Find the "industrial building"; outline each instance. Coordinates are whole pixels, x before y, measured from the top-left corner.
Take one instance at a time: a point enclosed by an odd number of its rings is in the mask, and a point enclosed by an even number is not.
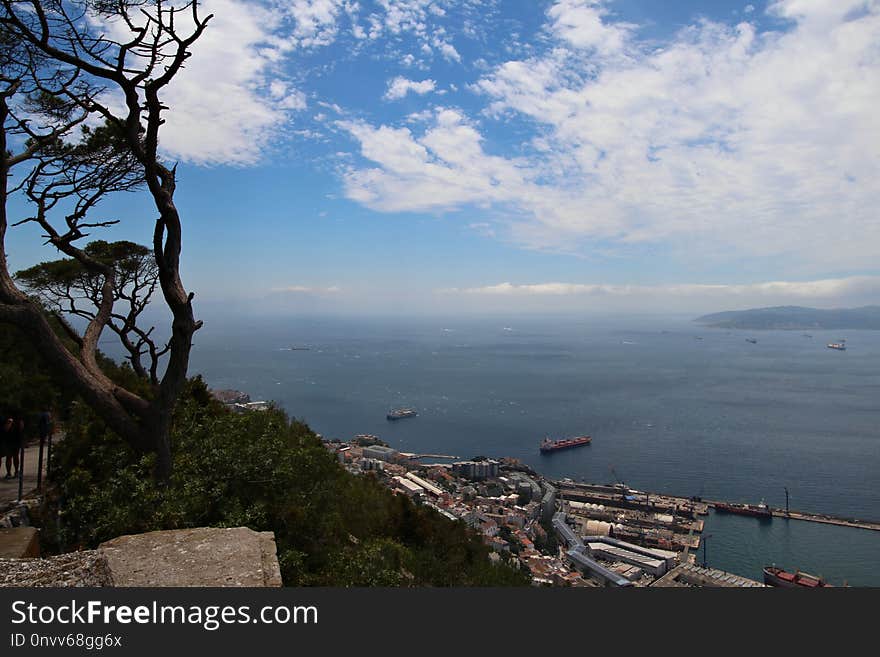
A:
[[[583,543],[574,531],[567,525],[567,515],[563,512],[558,512],[553,516],[552,523],[554,528],[563,540],[565,541],[569,548],[583,547]]]
[[[616,545],[596,541],[592,541],[585,544],[590,556],[609,561],[626,563],[635,566],[656,577],[661,576],[667,572],[667,564],[665,560],[650,557]]]
[[[627,578],[620,574],[600,564],[585,554],[585,546],[582,545],[569,550],[566,555],[569,561],[573,566],[590,577],[597,580],[606,586],[621,587],[627,587],[632,586],[632,582]]]
[[[677,554],[671,551],[637,545],[607,536],[601,535],[599,536],[585,536],[584,541],[593,555],[601,558],[633,564],[643,568],[648,572],[657,576],[662,575],[677,564]]]
[[[396,476],[392,478],[398,488],[398,489],[413,498],[418,498],[423,496],[426,490],[414,482],[404,477]]]
[[[765,587],[763,583],[720,570],[685,563],[669,571],[666,575],[654,582],[651,586],[664,587],[738,587],[742,588]]]
[[[373,445],[363,448],[363,457],[375,459],[387,462],[391,462],[395,461],[398,455],[398,452],[392,448],[379,445]]]
[[[444,494],[444,490],[420,477],[411,472],[407,472],[405,476],[407,478],[433,495],[439,497]]]

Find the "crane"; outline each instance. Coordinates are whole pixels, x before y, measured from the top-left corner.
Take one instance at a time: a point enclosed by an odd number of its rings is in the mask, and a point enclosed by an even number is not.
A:
[[[614,480],[614,486],[621,491],[621,496],[625,498],[627,489],[626,485],[619,476],[616,471],[614,466],[610,466],[610,470]]]

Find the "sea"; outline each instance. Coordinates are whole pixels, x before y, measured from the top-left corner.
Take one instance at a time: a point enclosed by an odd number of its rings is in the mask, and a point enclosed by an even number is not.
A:
[[[880,521],[880,331],[725,330],[696,325],[690,317],[627,316],[613,317],[532,316],[494,317],[327,317],[243,318],[209,321],[196,335],[189,371],[202,374],[211,387],[243,390],[255,400],[270,400],[326,438],[349,439],[359,433],[375,434],[399,450],[471,458],[477,455],[518,458],[545,476],[597,483],[622,482],[637,490],[784,507],[787,487],[791,509]],[[697,557],[710,565],[761,581],[763,566],[771,564],[821,575],[834,585],[880,586],[880,532],[775,518],[771,522],[712,513],[706,520],[704,546]],[[541,439],[586,435],[593,437],[591,446],[543,455],[537,450]],[[391,422],[385,414],[394,407],[415,407],[418,417]],[[846,339],[847,351],[829,350],[826,343]]]

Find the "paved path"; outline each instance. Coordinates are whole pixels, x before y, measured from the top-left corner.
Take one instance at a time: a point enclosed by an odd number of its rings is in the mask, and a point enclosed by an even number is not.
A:
[[[22,495],[26,497],[37,488],[37,469],[39,450],[39,440],[34,440],[25,448]],[[18,500],[19,482],[18,478],[4,479],[6,473],[4,456],[0,465],[0,505]],[[45,486],[46,451],[44,447],[43,484]],[[53,439],[53,448],[58,438],[57,434]]]

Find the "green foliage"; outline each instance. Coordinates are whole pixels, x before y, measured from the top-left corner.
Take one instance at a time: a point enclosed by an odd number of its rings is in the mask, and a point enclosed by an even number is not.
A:
[[[536,532],[534,544],[536,549],[545,554],[553,556],[558,555],[559,545],[552,522],[547,522],[541,521],[541,531]]]
[[[88,294],[89,289],[100,287],[101,275],[88,272],[80,262],[72,257],[43,262],[15,273],[15,279],[32,292],[39,292],[47,289],[72,287],[82,290],[80,294]],[[134,272],[143,267],[143,261],[152,254],[146,247],[129,241],[121,241],[109,243],[103,240],[97,240],[88,244],[82,251],[96,261],[114,268],[123,278],[130,278]]]
[[[19,409],[28,416],[32,416],[49,408],[66,408],[74,397],[73,393],[56,382],[49,374],[39,350],[30,343],[17,327],[0,323],[0,413],[13,409]]]
[[[289,585],[382,586],[433,585],[524,585],[529,580],[506,565],[493,565],[488,558],[488,549],[463,523],[450,521],[430,508],[418,506],[403,496],[395,496],[371,477],[348,474],[305,424],[290,420],[278,409],[234,415],[210,398],[204,383],[198,378],[191,380],[178,405],[172,436],[174,459],[173,477],[164,487],[150,478],[152,458],[138,455],[80,406],[69,424],[67,437],[59,443],[54,469],[56,495],[49,500],[49,512],[60,511],[60,521],[55,529],[44,528],[45,538],[63,550],[92,547],[118,535],[154,530],[203,526],[242,526],[275,532],[284,581]]]

